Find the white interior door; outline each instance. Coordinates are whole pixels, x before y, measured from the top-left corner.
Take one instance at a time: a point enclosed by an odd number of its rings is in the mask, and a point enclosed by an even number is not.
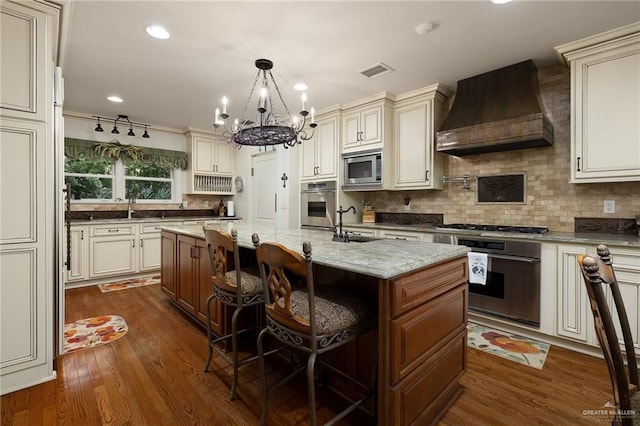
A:
[[[268,151],[252,156],[252,167],[253,171],[252,178],[252,198],[251,217],[253,223],[261,225],[276,226],[276,215],[278,207],[276,176],[277,167],[276,162],[276,151]]]

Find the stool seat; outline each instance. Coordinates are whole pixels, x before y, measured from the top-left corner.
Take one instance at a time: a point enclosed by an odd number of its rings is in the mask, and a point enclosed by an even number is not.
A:
[[[263,293],[263,287],[261,278],[248,272],[244,271],[240,271],[240,277],[241,281],[240,290],[241,294],[246,295]],[[237,287],[237,275],[236,271],[230,271],[225,274],[227,279],[230,286]]]
[[[315,287],[315,325],[318,336],[334,334],[344,329],[353,329],[358,333],[370,329],[372,325],[373,310],[369,301],[347,289],[335,287],[320,287]],[[294,290],[291,295],[292,308],[295,315],[309,320],[309,306],[308,293],[303,290]]]

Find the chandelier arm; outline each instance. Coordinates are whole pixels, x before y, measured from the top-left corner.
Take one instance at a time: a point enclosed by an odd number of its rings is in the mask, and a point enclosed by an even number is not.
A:
[[[252,99],[258,79],[259,79],[261,70],[258,70],[255,77],[251,90],[244,107],[241,115],[240,120],[239,126],[241,127],[244,126],[245,116],[247,109],[251,99]],[[225,129],[226,127],[226,122],[225,124]],[[237,128],[236,131],[238,130]]]

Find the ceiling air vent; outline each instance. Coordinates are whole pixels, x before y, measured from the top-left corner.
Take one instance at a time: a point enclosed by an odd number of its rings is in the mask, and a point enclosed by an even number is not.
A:
[[[394,71],[394,69],[385,64],[381,62],[374,65],[364,70],[360,71],[360,73],[369,78],[373,78],[390,72]]]

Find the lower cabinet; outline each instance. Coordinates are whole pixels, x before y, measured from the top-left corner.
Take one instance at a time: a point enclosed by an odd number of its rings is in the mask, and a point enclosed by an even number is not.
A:
[[[65,282],[74,282],[88,279],[89,275],[89,264],[88,260],[89,246],[89,226],[71,226],[70,233],[70,239],[69,244],[64,237],[64,250],[63,255],[66,259],[67,247],[68,243],[70,247],[70,256],[69,260],[70,266],[67,270],[65,262]]]
[[[162,265],[161,269],[162,281],[162,290],[174,304],[190,316],[205,326],[207,319],[206,308],[206,300],[213,291],[211,280],[211,269],[206,242],[201,239],[164,231],[161,235],[161,251]],[[223,308],[217,300],[211,303],[211,320],[212,330],[217,334],[221,334],[223,330]]]
[[[133,224],[126,225],[99,225],[91,227],[91,234],[89,252],[89,278],[97,278],[114,275],[129,274],[136,273],[138,265],[137,246],[137,225]]]
[[[421,237],[421,233],[417,232],[403,231],[391,230],[381,229],[376,232],[378,237],[389,239],[393,239],[411,241],[422,241]]]
[[[577,261],[577,256],[582,253],[597,257],[596,246],[590,246],[566,244],[559,244],[558,249],[558,276],[556,326],[556,335],[593,346],[599,346],[594,331],[594,324],[585,285]],[[624,302],[627,315],[633,337],[635,347],[640,349],[640,249],[610,246],[614,270]],[[619,322],[615,313],[615,306],[610,292],[605,287],[605,293],[618,333],[620,334]]]

